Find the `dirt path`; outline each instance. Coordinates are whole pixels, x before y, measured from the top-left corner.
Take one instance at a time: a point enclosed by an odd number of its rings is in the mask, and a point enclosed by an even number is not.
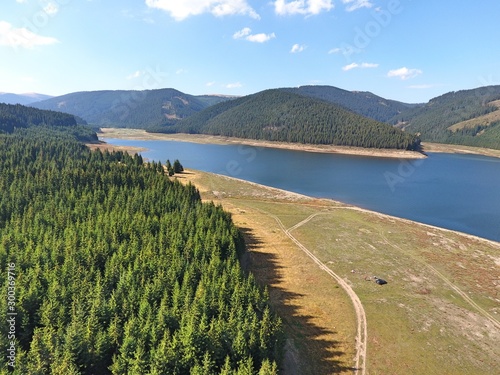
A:
[[[322,262],[289,232],[305,224],[318,215],[324,214],[324,212],[316,213],[288,229],[286,229],[279,217],[263,210],[258,209],[262,212],[271,217],[276,221],[283,232],[305,253],[324,271],[334,278],[347,294],[351,300],[355,310],[357,323],[356,346],[356,354],[354,359],[355,365],[355,374],[365,375],[366,371],[367,351],[367,343],[368,339],[367,330],[367,321],[365,312],[362,303],[357,295],[347,282],[334,272]]]
[[[454,284],[440,272],[436,268],[424,261],[413,256],[409,253],[396,244],[392,243],[388,238],[381,233],[378,233],[386,243],[406,255],[411,257],[427,268],[438,277],[453,290],[458,294],[470,305],[477,311],[490,321],[493,325],[500,329],[500,322],[496,318],[481,307],[476,303],[463,291]]]

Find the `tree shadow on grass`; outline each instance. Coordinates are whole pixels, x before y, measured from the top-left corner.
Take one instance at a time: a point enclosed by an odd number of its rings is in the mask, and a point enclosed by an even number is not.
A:
[[[307,374],[316,375],[329,374],[352,373],[355,369],[344,364],[339,358],[345,353],[339,350],[340,341],[323,339],[326,336],[332,336],[336,332],[322,328],[314,323],[314,317],[310,315],[304,315],[299,312],[300,307],[298,303],[302,295],[285,289],[281,287],[283,279],[282,272],[283,267],[279,265],[276,255],[261,251],[263,243],[250,228],[240,228],[245,240],[246,250],[240,260],[244,270],[253,274],[260,285],[268,287],[272,305],[274,309],[282,319],[286,337],[285,351],[282,366],[282,373],[286,375]]]

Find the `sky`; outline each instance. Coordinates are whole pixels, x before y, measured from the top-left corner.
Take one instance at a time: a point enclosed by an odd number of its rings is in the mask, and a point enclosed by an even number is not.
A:
[[[368,91],[386,98],[411,103],[421,103],[450,91],[500,84],[500,31],[498,24],[500,0],[277,0],[2,0],[0,6],[0,92],[23,93],[34,92],[56,96],[78,91],[131,89],[138,90],[174,88],[188,94],[199,95],[206,94],[245,95],[271,88],[311,85],[329,85],[353,91]]]

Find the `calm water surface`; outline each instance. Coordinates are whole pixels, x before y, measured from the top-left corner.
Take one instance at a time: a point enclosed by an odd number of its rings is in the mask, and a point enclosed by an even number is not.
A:
[[[153,141],[105,139],[109,144],[143,147],[149,149],[141,154],[151,160],[162,161],[179,159],[184,167],[222,174],[315,197],[330,198],[387,214],[463,232],[494,240],[500,242],[500,159],[481,156],[430,153],[426,160],[406,160],[325,154],[237,145],[217,145],[170,141]]]

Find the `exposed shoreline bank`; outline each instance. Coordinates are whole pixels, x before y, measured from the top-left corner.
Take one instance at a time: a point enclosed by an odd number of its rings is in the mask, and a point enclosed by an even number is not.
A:
[[[127,146],[116,146],[105,143],[105,138],[111,138],[131,140],[169,140],[198,143],[223,144],[243,144],[261,147],[260,144],[256,145],[253,141],[242,143],[235,141],[228,141],[227,138],[210,136],[182,134],[174,134],[170,135],[164,134],[148,133],[143,130],[133,129],[125,129],[105,128],[99,135],[104,141],[87,145],[93,149],[100,148],[98,149],[118,150],[133,153],[144,151],[147,149],[137,147]],[[464,153],[500,157],[500,150],[478,149],[462,146],[434,144],[425,144],[432,150],[426,149],[426,151],[432,152],[455,153]],[[403,221],[414,223],[428,227],[451,232],[500,245],[499,242],[470,234],[419,222],[374,211],[367,210],[359,207],[350,205],[330,199],[324,199],[333,202],[338,203],[359,211],[363,211]],[[316,152],[327,152],[329,151],[311,150],[307,150],[300,147],[304,145],[295,146],[288,143],[289,149]],[[295,193],[283,190],[288,196],[295,195],[301,195]],[[266,142],[269,144],[263,147],[274,147],[273,142]],[[276,189],[268,186],[254,183],[257,185],[271,189]],[[362,156],[374,156],[370,155],[356,153],[355,155]],[[404,157],[394,155],[391,157],[402,158]],[[240,180],[251,184],[255,184],[244,180]],[[318,199],[320,198],[308,197],[310,199]]]
[[[109,138],[139,140],[167,140],[207,144],[216,144],[225,145],[238,144],[256,147],[263,147],[285,149],[300,151],[349,155],[372,157],[392,158],[403,159],[423,159],[427,156],[419,152],[391,149],[375,149],[344,146],[302,144],[247,139],[230,137],[195,134],[187,134],[181,133],[175,134],[153,133],[149,133],[144,130],[138,129],[112,128],[102,128],[98,134],[100,138]]]
[[[295,200],[316,201],[321,201],[334,204],[340,206],[345,209],[353,210],[366,213],[366,214],[373,215],[413,225],[417,225],[423,227],[457,235],[470,239],[493,245],[500,249],[500,242],[463,232],[458,231],[420,222],[375,211],[363,208],[332,199],[328,198],[318,198],[273,187],[233,177],[210,172],[202,172],[217,176],[221,178],[230,179],[254,186],[263,189],[279,193],[284,199],[289,200],[292,205]],[[195,174],[200,173],[200,171],[189,169],[189,171]]]
[[[481,155],[486,156],[500,158],[500,150],[470,146],[447,144],[433,143],[423,142],[422,145],[425,152],[442,153],[465,154]]]
[[[419,152],[402,150],[380,149],[374,149],[343,146],[299,144],[280,142],[276,142],[227,137],[196,134],[177,134],[149,133],[141,129],[115,128],[101,128],[101,132],[97,134],[102,138],[112,138],[134,140],[167,140],[207,144],[219,144],[223,145],[238,144],[260,147],[279,148],[301,151],[325,153],[331,153],[372,157],[383,157],[405,159],[421,159],[426,158],[426,155]],[[422,142],[424,152],[480,155],[492,157],[500,158],[500,150],[459,145]],[[130,152],[135,152],[144,151],[144,149],[130,148]],[[94,148],[106,148],[103,146],[94,146]],[[124,150],[129,148],[123,147]]]

